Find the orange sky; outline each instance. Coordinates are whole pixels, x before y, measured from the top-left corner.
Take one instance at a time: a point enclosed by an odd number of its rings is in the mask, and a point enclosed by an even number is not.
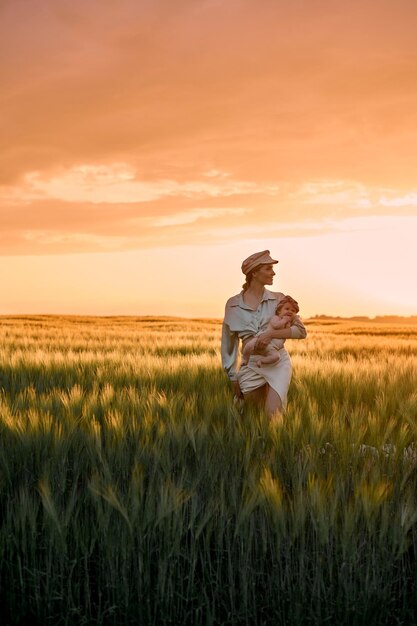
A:
[[[417,314],[417,181],[417,46],[417,3],[413,0],[285,0],[16,0],[0,4],[0,271],[4,282],[0,313],[46,312],[198,315],[222,316],[224,300],[241,288],[241,259],[253,252],[267,247],[280,261],[275,286],[296,296],[306,316],[322,313],[344,315]]]

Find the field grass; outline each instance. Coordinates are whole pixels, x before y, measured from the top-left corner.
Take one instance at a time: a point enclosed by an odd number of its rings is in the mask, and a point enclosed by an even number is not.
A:
[[[171,318],[95,318],[25,316],[0,318],[0,581],[2,624],[137,625],[283,624],[409,624],[417,622],[417,325],[310,320],[307,341],[287,341],[294,367],[288,410],[273,428],[260,410],[246,408],[242,415],[234,405],[219,357],[220,321]]]

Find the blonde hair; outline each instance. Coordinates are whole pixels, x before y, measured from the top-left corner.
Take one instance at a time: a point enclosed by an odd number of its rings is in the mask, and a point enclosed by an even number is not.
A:
[[[255,268],[249,272],[246,276],[245,278],[245,282],[242,286],[244,292],[248,289],[255,273],[259,268]]]

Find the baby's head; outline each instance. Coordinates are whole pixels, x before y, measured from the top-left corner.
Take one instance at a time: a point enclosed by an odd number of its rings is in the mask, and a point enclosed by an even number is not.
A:
[[[276,314],[281,316],[285,315],[292,318],[299,312],[299,307],[297,303],[291,296],[287,295],[282,298],[277,306],[276,310]]]

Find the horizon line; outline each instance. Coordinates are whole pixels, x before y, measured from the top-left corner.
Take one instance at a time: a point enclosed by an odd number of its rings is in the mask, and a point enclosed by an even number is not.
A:
[[[87,314],[77,313],[33,313],[28,312],[24,313],[0,313],[0,320],[6,318],[78,318],[101,319],[145,319],[150,320],[154,319],[169,320],[201,321],[202,320],[222,322],[223,317],[208,316],[210,317],[192,316],[191,317],[175,315],[153,314],[97,314],[91,313]],[[408,320],[417,321],[417,313],[410,315],[386,314],[379,314],[371,317],[363,315],[353,315],[347,316],[327,314],[316,314],[309,316],[300,316],[305,321],[330,320],[374,321],[379,320]]]

